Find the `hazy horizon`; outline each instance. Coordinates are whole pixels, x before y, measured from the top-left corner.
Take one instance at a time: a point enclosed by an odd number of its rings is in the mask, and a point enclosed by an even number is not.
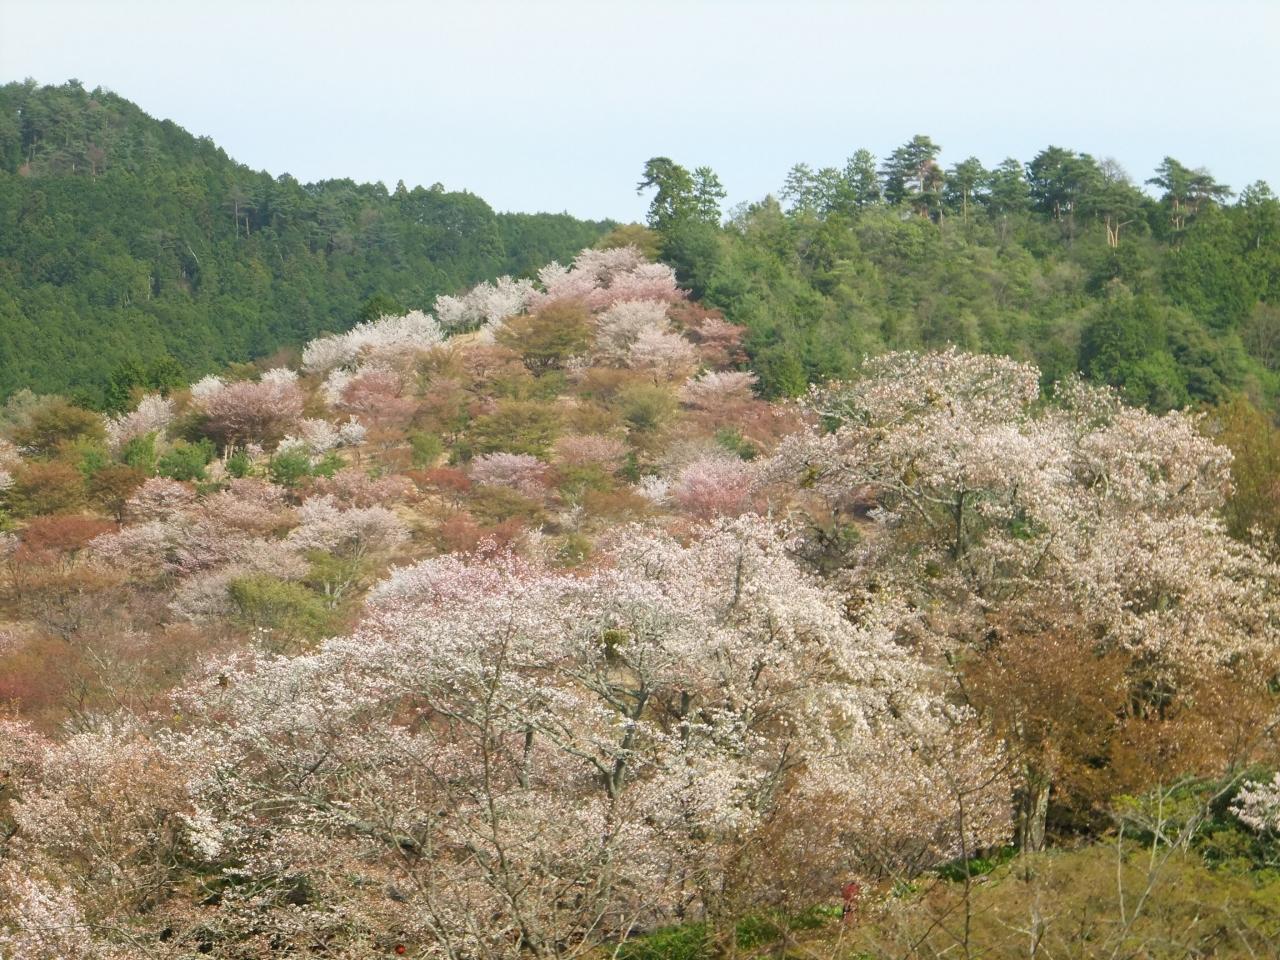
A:
[[[946,166],[973,153],[990,167],[1009,155],[1025,162],[1050,143],[1117,160],[1140,185],[1166,154],[1207,169],[1237,191],[1254,180],[1280,181],[1280,132],[1265,121],[1280,91],[1270,60],[1280,29],[1280,4],[1235,0],[1209,8],[1218,31],[1207,29],[1203,3],[1022,4],[1007,2],[796,3],[784,9],[752,2],[628,3],[371,3],[359,10],[333,3],[226,3],[215,9],[191,3],[4,0],[0,7],[0,79],[102,86],[222,147],[240,163],[307,181],[337,178],[471,190],[500,210],[563,210],[589,218],[639,219],[647,202],[634,192],[644,160],[657,155],[717,170],[729,193],[728,206],[777,191],[794,162],[839,166],[859,146],[882,156],[920,132],[941,143]]]

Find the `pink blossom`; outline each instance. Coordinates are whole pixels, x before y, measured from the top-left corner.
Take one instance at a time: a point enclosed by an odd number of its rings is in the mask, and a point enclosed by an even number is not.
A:
[[[568,466],[578,467],[595,465],[611,471],[617,468],[627,456],[627,446],[622,440],[597,434],[563,436],[557,439],[553,446],[553,451],[557,461]]]
[[[681,471],[670,491],[670,495],[683,509],[700,518],[709,518],[715,516],[735,516],[751,509],[750,499],[756,482],[756,473],[752,466],[738,459],[722,458],[704,458],[692,462]]]
[[[402,316],[389,316],[358,324],[346,333],[331,335],[310,342],[303,350],[303,369],[310,373],[323,373],[338,367],[352,367],[362,357],[372,358],[401,356],[429,348],[441,342],[443,337],[439,326],[431,316],[420,311],[414,311]]]
[[[133,411],[107,419],[106,426],[108,446],[115,452],[131,439],[149,434],[162,434],[173,420],[173,401],[156,394],[146,394]]]
[[[291,371],[269,371],[260,381],[237,381],[219,386],[210,386],[198,394],[193,390],[193,404],[207,417],[207,428],[211,434],[224,442],[255,440],[274,441],[297,422],[302,414],[304,398]]]
[[[731,371],[723,372],[708,371],[687,381],[680,390],[680,400],[696,409],[714,413],[720,413],[748,403],[754,399],[753,390],[757,383],[756,375],[748,372]]]
[[[471,462],[470,473],[472,481],[479,484],[509,487],[529,496],[539,496],[545,492],[545,477],[548,464],[533,455],[498,452],[477,457]]]
[[[143,482],[125,504],[125,514],[131,521],[160,520],[169,519],[190,507],[196,500],[196,493],[188,484],[165,478],[152,477]]]

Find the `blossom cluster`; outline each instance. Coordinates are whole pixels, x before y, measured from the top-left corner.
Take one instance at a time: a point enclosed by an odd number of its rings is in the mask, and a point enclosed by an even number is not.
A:
[[[311,341],[304,349],[302,360],[303,369],[310,373],[324,373],[335,368],[354,366],[359,359],[429,348],[441,342],[444,338],[440,326],[434,318],[420,311],[414,311],[401,316],[389,316],[358,324],[344,333],[331,335]]]

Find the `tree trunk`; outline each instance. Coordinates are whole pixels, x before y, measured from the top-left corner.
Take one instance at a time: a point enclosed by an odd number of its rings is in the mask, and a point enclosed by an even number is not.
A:
[[[1044,850],[1047,812],[1051,786],[1049,779],[1033,769],[1029,768],[1024,771],[1024,783],[1017,792],[1016,803],[1017,820],[1016,825],[1016,839],[1018,848],[1026,853]]]

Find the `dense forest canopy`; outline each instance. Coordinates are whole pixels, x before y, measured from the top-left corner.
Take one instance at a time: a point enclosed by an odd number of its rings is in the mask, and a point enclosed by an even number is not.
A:
[[[309,184],[238,165],[207,138],[196,138],[169,120],[156,121],[128,100],[102,89],[87,91],[78,82],[42,87],[30,81],[0,86],[0,397],[24,386],[42,392],[70,392],[95,405],[120,405],[131,387],[172,385],[225,364],[267,354],[385,312],[428,307],[437,295],[454,293],[500,273],[529,274],[551,259],[566,259],[609,227],[564,214],[495,213],[481,198],[439,186],[407,188],[333,180]]]
[[[798,394],[807,384],[850,373],[864,356],[891,349],[957,346],[1035,361],[1049,384],[1074,371],[1119,388],[1130,401],[1159,410],[1216,402],[1239,390],[1271,408],[1280,380],[1280,202],[1263,181],[1233,193],[1209,174],[1170,157],[1141,185],[1114,162],[1051,145],[1025,163],[1009,157],[990,169],[973,156],[943,168],[938,144],[920,134],[882,159],[858,149],[842,168],[793,166],[778,196],[735,208],[722,227],[715,198],[724,195],[712,170],[690,171],[665,157],[648,161],[639,189],[654,191],[648,217],[663,256],[698,295],[750,330],[746,347],[767,396]]]

